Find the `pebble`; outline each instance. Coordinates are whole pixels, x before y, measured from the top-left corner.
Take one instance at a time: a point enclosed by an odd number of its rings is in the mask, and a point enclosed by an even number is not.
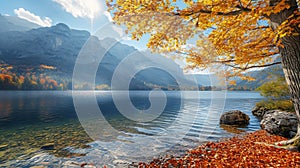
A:
[[[72,161],[67,161],[63,163],[63,167],[70,168],[74,168],[72,167],[76,168],[80,167],[80,164],[76,162]]]
[[[117,164],[127,164],[125,165],[131,164],[129,162],[122,160],[115,160],[114,159],[113,164],[119,165]]]
[[[44,145],[40,148],[43,150],[54,150],[54,143],[49,143]]]
[[[96,168],[96,166],[90,165],[85,165],[84,168]]]
[[[0,151],[5,150],[9,147],[8,146],[7,144],[2,144],[4,145],[0,145]]]

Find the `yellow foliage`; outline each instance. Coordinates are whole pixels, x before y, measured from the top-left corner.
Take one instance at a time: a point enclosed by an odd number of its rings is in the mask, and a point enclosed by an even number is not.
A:
[[[232,80],[230,82],[229,80],[229,85],[234,85],[235,86],[236,85],[236,81]]]
[[[147,45],[153,52],[173,53],[175,55],[184,56],[189,64],[188,68],[206,68],[212,64],[218,71],[224,71],[224,68],[217,68],[224,65],[231,67],[225,70],[228,77],[240,74],[247,69],[268,66],[273,59],[279,52],[278,48],[283,47],[280,39],[286,36],[295,35],[294,28],[299,26],[300,20],[299,10],[297,8],[292,16],[275,30],[272,29],[269,24],[269,16],[291,7],[283,0],[274,5],[270,5],[270,0],[260,0],[256,1],[242,0],[200,0],[196,1],[190,0],[185,0],[182,2],[175,0],[153,0],[149,1],[145,0],[130,1],[118,0],[107,0],[107,4],[110,12],[113,13],[115,23],[121,25],[125,25],[127,28],[126,32],[131,34],[132,39],[139,40],[144,34],[150,34],[150,38]],[[192,47],[187,48],[188,40],[197,38]],[[240,76],[244,79],[253,80],[253,78]]]
[[[55,67],[42,64],[40,66],[41,69],[45,69],[54,70],[57,68]]]

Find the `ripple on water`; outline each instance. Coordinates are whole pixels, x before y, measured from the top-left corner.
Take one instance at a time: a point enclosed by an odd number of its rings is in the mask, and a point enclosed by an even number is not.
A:
[[[219,140],[220,138],[229,137],[237,133],[253,131],[260,129],[258,120],[251,115],[251,110],[255,103],[261,99],[256,93],[251,92],[244,94],[239,93],[235,94],[230,92],[225,104],[225,110],[218,107],[212,108],[207,107],[212,103],[209,97],[205,99],[205,94],[201,95],[202,99],[198,102],[191,97],[188,98],[183,107],[178,107],[178,100],[180,97],[176,94],[170,100],[161,116],[152,122],[139,123],[122,118],[110,102],[112,95],[108,92],[102,95],[99,91],[99,104],[104,104],[101,110],[111,125],[122,133],[121,135],[110,135],[110,132],[103,130],[100,131],[108,137],[105,141],[96,141],[90,138],[85,132],[78,121],[70,92],[37,92],[29,93],[18,92],[18,94],[6,92],[7,97],[4,102],[1,97],[0,106],[3,107],[0,113],[0,167],[10,165],[13,167],[33,166],[42,164],[54,166],[62,165],[69,161],[78,163],[85,162],[97,164],[111,164],[135,161],[136,158],[125,157],[132,151],[137,151],[135,155],[140,155],[139,160],[146,161],[150,158],[145,155],[155,154],[155,156],[163,155],[167,153],[172,154],[182,154],[188,149],[210,140]],[[238,109],[244,112],[250,116],[250,124],[244,128],[233,128],[223,127],[218,124],[219,120],[218,116],[224,111],[234,110]],[[41,150],[40,147],[48,143],[54,143],[55,147],[54,150]],[[147,93],[139,93],[138,97],[142,96]],[[145,105],[139,104],[140,108]],[[211,112],[207,113],[210,108]]]

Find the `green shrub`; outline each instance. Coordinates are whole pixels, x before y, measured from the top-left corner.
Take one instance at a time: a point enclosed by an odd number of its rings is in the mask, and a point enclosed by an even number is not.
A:
[[[264,100],[259,102],[255,105],[258,107],[264,107],[270,110],[276,110],[274,109],[282,110],[286,111],[293,112],[295,111],[294,106],[291,100]]]
[[[294,107],[293,103],[290,98],[290,95],[289,90],[284,78],[282,77],[278,77],[276,80],[268,82],[265,83],[256,89],[256,90],[260,92],[261,95],[267,98],[268,99],[257,103],[256,106],[259,107],[264,107],[270,110],[279,109],[279,110],[292,111],[290,112],[294,111]]]

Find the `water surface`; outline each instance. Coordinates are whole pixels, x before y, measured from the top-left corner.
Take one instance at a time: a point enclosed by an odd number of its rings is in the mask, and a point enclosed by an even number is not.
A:
[[[250,113],[253,106],[263,98],[257,92],[205,92],[165,92],[167,102],[163,111],[155,120],[148,122],[141,122],[128,119],[121,113],[112,98],[112,92],[107,91],[99,92],[74,92],[81,102],[79,120],[75,110],[71,91],[0,91],[0,166],[29,166],[47,164],[54,167],[70,160],[78,162],[86,162],[98,165],[113,165],[119,160],[131,162],[132,161],[152,159],[153,156],[162,155],[161,151],[170,153],[181,154],[187,149],[197,146],[204,142],[211,140],[215,141],[224,138],[232,136],[236,133],[254,131],[259,129],[259,121]],[[233,130],[227,127],[219,127],[218,122],[221,113],[230,110],[241,110],[250,116],[250,123],[247,127]],[[130,101],[142,113],[150,107],[149,92],[143,91],[130,91]],[[93,111],[92,95],[95,95],[97,106],[104,118],[98,117],[98,112]],[[126,97],[124,92],[115,92],[120,102],[125,101]],[[49,144],[54,145],[54,150],[40,150],[41,147]],[[82,113],[86,113],[86,118],[82,117]]]

